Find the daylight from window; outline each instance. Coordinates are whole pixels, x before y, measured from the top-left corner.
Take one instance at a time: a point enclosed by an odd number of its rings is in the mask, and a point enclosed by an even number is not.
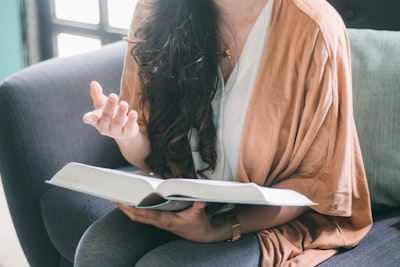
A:
[[[55,19],[89,24],[96,25],[100,23],[100,11],[99,0],[55,0],[54,3]],[[56,38],[58,57],[64,57],[69,56],[97,49],[101,46],[101,42],[99,39],[81,35],[68,33],[58,33]],[[107,0],[106,19],[108,27],[123,29],[128,30],[130,26],[132,16],[137,0]]]
[[[101,47],[101,42],[99,39],[95,38],[86,37],[73,34],[59,33],[57,36],[57,41],[58,57],[65,57],[72,56],[77,54],[91,51],[97,49]]]
[[[108,13],[108,22],[109,26],[117,28],[128,29],[129,29],[134,9],[135,6],[137,2],[137,0],[131,1],[133,0],[109,0],[107,1]]]
[[[74,21],[86,23],[91,24],[97,24],[100,22],[99,5],[99,0],[55,0],[55,15],[57,19],[61,19],[70,21]],[[115,2],[119,2],[118,0],[114,0]]]

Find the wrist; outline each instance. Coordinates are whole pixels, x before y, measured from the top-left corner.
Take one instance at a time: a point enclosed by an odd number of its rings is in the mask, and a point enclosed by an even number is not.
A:
[[[208,236],[208,241],[205,242],[209,243],[213,243],[216,242],[225,241],[231,238],[232,234],[231,230],[231,226],[227,219],[226,220],[226,215],[220,214],[213,217],[210,222],[212,230]]]
[[[226,219],[230,228],[231,237],[226,241],[230,242],[234,242],[240,239],[241,237],[241,226],[239,221],[235,214],[231,214],[226,216]]]
[[[134,143],[137,138],[137,136],[134,136],[129,138],[123,137],[115,137],[114,139],[119,146],[125,147],[129,147]]]
[[[241,227],[240,222],[235,214],[221,214],[217,216],[215,216],[212,220],[212,224],[214,229],[216,230],[209,241],[210,242],[224,241],[233,242],[239,240],[241,237],[242,232],[241,231]]]

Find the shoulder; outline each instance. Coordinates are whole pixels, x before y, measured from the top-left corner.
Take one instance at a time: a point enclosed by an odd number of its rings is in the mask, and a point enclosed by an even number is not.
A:
[[[306,48],[313,51],[318,50],[326,50],[321,52],[326,53],[330,57],[334,57],[340,52],[348,53],[349,44],[346,27],[341,17],[334,7],[329,4],[326,0],[275,0],[271,18],[271,27],[275,28],[275,37],[282,42],[288,42],[298,49],[302,49]]]
[[[128,40],[133,41],[135,40],[135,36],[136,30],[146,23],[147,18],[150,16],[152,8],[154,4],[154,1],[146,0],[138,0],[134,10],[131,22],[130,29],[127,36]]]
[[[329,4],[326,0],[275,0],[274,5],[272,18],[277,17],[280,24],[289,24],[300,26],[305,32],[318,30],[324,35],[341,35],[347,30],[341,17],[334,7]],[[299,32],[293,32],[293,34],[299,34]],[[284,18],[283,20],[279,20],[279,18]]]
[[[328,29],[336,26],[340,27],[344,27],[343,21],[341,17],[334,7],[329,4],[326,0],[275,0],[275,9],[279,12],[287,13],[292,18],[296,20],[302,20],[310,22],[308,23],[313,23],[317,26],[322,29],[328,28]]]

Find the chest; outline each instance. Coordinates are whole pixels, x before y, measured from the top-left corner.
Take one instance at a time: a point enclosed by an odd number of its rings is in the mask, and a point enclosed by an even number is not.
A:
[[[225,83],[229,77],[237,64],[242,54],[243,49],[245,46],[246,42],[254,24],[254,22],[245,25],[237,30],[232,32],[228,29],[220,33],[221,37],[220,38],[220,45],[219,45],[222,56],[220,58],[219,64]],[[225,50],[229,50],[231,57],[223,56],[223,55]]]

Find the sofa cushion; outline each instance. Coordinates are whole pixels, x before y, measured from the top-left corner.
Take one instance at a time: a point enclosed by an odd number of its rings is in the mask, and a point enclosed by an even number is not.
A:
[[[99,218],[109,212],[115,207],[111,201],[71,190],[58,187],[54,187],[42,195],[40,200],[42,215],[46,230],[52,243],[56,249],[61,255],[60,267],[71,267],[73,261],[76,248],[81,237],[88,227]],[[145,174],[133,166],[129,165],[117,169],[124,171],[131,172],[138,174]]]
[[[41,203],[42,215],[46,230],[54,246],[57,250],[64,258],[65,264],[69,261],[73,261],[76,248],[81,237],[85,230],[95,221],[100,217],[112,210],[115,206],[110,201],[74,191],[55,187],[44,194],[41,198]]]
[[[374,218],[374,225],[368,234],[357,247],[349,250],[344,250],[321,264],[317,267],[340,267],[344,266],[349,267],[372,266],[399,266],[400,260],[400,253],[397,251],[400,246],[400,209],[394,209],[386,212]]]
[[[400,41],[400,32],[392,31],[383,31],[363,29],[349,29],[352,60],[354,105],[355,119],[364,161],[371,197],[373,211],[377,212],[388,207],[400,207],[400,201],[400,51],[399,47]]]

